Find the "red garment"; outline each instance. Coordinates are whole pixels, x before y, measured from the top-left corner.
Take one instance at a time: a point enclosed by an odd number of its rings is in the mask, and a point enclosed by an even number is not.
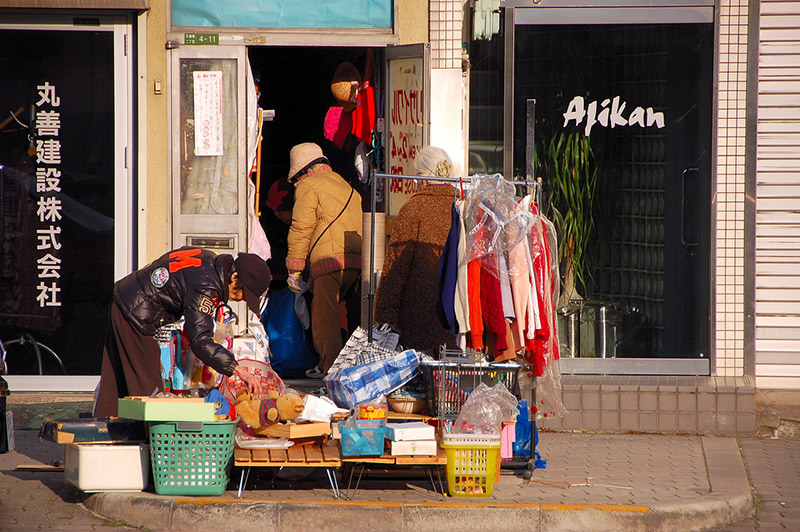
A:
[[[531,238],[531,246],[533,258],[535,288],[537,291],[541,328],[536,330],[533,339],[526,341],[526,358],[532,363],[535,376],[542,376],[548,361],[558,359],[557,338],[551,333],[554,316],[552,310],[552,300],[554,287],[549,256],[549,246],[546,236],[546,228],[544,221],[540,221],[540,227],[533,227]]]
[[[498,269],[496,257],[493,252],[481,257],[480,284],[480,293],[481,309],[486,330],[493,335],[498,352],[508,350],[508,344],[506,340],[506,325],[504,317],[500,282],[496,275]]]
[[[547,227],[543,219],[542,226],[545,255],[545,265],[547,274],[547,279],[549,282],[546,286],[546,294],[545,309],[550,323],[555,323],[556,318],[555,309],[555,303],[554,298],[557,280],[552,275],[553,268],[551,256],[550,244],[547,235]],[[559,351],[557,334],[550,334],[550,348],[551,360],[559,360]],[[552,329],[556,329],[555,325]]]
[[[371,85],[367,80],[363,89],[358,92],[358,104],[352,114],[352,134],[370,146],[372,141],[372,135],[375,125],[376,120],[375,99],[374,89]]]
[[[481,301],[480,296],[481,292],[480,285],[481,262],[480,259],[474,259],[468,263],[467,269],[468,271],[468,294],[469,316],[471,347],[474,349],[479,350],[483,348],[483,320],[481,312]]]

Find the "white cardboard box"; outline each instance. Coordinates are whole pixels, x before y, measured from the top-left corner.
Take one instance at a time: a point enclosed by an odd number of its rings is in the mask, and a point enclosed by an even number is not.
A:
[[[386,439],[394,441],[427,440],[435,440],[435,430],[433,426],[423,422],[407,422],[405,423],[387,423],[385,426],[385,435]]]
[[[65,480],[85,492],[118,491],[141,491],[149,484],[150,460],[149,444],[116,445],[100,444],[66,444],[65,453]]]
[[[412,440],[408,441],[391,441],[391,456],[405,456],[418,455],[435,456],[437,453],[437,440]]]

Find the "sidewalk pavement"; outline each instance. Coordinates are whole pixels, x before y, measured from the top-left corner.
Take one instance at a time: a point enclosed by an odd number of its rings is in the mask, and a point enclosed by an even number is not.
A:
[[[542,432],[538,448],[548,467],[535,470],[531,481],[505,469],[490,498],[444,498],[434,492],[424,475],[388,476],[375,471],[365,475],[355,493],[340,479],[340,487],[351,499],[335,500],[324,471],[294,469],[277,475],[270,468],[253,468],[242,499],[236,497],[241,470],[234,468],[228,490],[222,497],[181,497],[156,495],[151,486],[146,492],[84,494],[65,485],[63,473],[14,471],[15,465],[31,463],[49,464],[63,458],[63,446],[38,439],[36,431],[17,430],[16,452],[0,455],[0,530],[132,530],[112,524],[141,528],[154,532],[251,531],[257,528],[279,532],[304,530],[391,531],[569,531],[655,530],[662,531],[715,530],[746,519],[754,510],[754,501],[737,439],[724,437]],[[80,505],[114,523],[110,524],[80,511]]]

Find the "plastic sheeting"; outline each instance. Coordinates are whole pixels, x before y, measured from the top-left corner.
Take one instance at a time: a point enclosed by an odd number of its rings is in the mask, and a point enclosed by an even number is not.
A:
[[[394,0],[242,0],[235,2],[220,0],[172,0],[172,25],[180,27],[223,27],[243,28],[247,27],[268,28],[309,28],[332,29],[340,28],[393,29]]]

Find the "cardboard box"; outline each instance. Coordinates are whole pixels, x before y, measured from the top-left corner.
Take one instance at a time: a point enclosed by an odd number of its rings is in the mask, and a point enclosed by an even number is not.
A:
[[[289,439],[306,438],[311,438],[325,436],[331,434],[331,424],[320,422],[309,422],[305,423],[276,423],[272,425],[253,430],[255,433],[261,436],[266,436],[276,438],[284,437]]]
[[[51,441],[59,444],[80,443],[146,443],[148,437],[144,421],[114,418],[88,418],[90,419],[62,420],[45,419],[39,431],[39,437],[44,440]]]
[[[149,483],[150,460],[149,446],[145,444],[127,445],[84,444],[66,444],[65,449],[65,480],[85,492],[118,491],[142,491]]]
[[[399,441],[390,441],[391,456],[407,456],[418,455],[435,456],[437,453],[437,441],[435,440],[421,440]]]
[[[386,439],[394,441],[432,440],[435,439],[435,430],[433,426],[422,422],[409,422],[405,423],[386,423]]]
[[[120,418],[148,421],[190,421],[211,422],[215,421],[215,403],[206,401],[202,398],[153,398],[141,396],[130,396],[118,400],[118,414]]]

